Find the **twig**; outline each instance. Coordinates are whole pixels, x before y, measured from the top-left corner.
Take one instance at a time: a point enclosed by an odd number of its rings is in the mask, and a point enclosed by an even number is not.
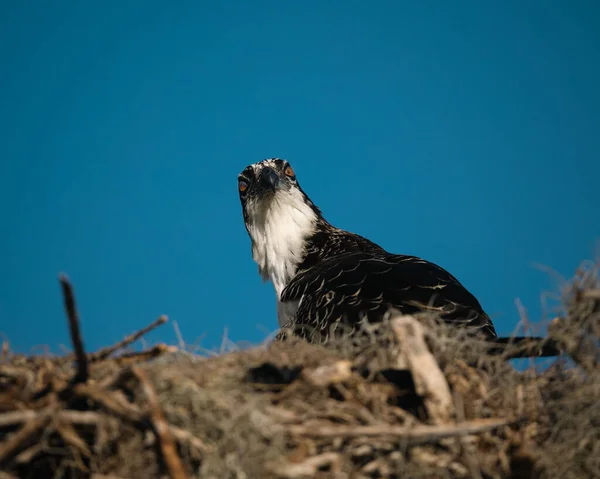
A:
[[[197,451],[202,453],[213,452],[213,447],[204,443],[203,441],[192,434],[190,432],[170,424],[168,424],[169,431],[172,435],[180,444],[184,444],[193,448]],[[154,444],[156,435],[151,435],[147,444]]]
[[[22,395],[26,395],[32,392],[35,388],[36,382],[36,378],[33,371],[22,367],[4,366],[2,368],[2,375],[16,379],[20,387]]]
[[[126,347],[139,339],[157,327],[167,322],[169,318],[165,315],[162,315],[149,325],[126,337],[118,343],[112,346],[100,350],[89,355],[89,360],[93,362],[103,360],[109,357],[110,355],[119,350]]]
[[[77,432],[69,422],[59,419],[55,424],[56,430],[59,434],[65,443],[69,445],[77,450],[83,455],[88,458],[92,455],[85,441],[81,438]]]
[[[592,289],[584,291],[583,290],[582,296],[587,299],[600,299],[600,289]]]
[[[212,447],[206,444],[201,440],[189,432],[185,430],[169,424],[169,429],[172,435],[181,443],[188,443],[199,451],[202,452],[208,452],[212,451]]]
[[[39,416],[38,412],[31,410],[25,410],[23,411],[13,411],[5,413],[0,415],[0,428],[3,427],[18,424],[32,420]]]
[[[352,362],[347,360],[342,360],[331,364],[326,364],[310,370],[306,369],[302,370],[302,375],[308,382],[314,386],[321,387],[328,386],[332,384],[337,384],[348,380],[352,375]]]
[[[562,351],[559,343],[551,338],[528,336],[514,336],[512,337],[498,337],[488,342],[487,353],[490,355],[503,355],[504,359],[508,359],[539,358],[544,357],[559,356]]]
[[[328,424],[324,425],[313,424],[307,425],[290,425],[287,429],[291,434],[316,438],[339,437],[358,437],[362,436],[375,437],[395,437],[404,441],[410,445],[430,443],[449,437],[486,432],[518,421],[515,420],[500,419],[480,419],[456,424],[438,425],[431,426],[421,425],[411,427],[395,426],[385,424],[369,426],[339,425]]]
[[[77,371],[76,375],[73,379],[74,383],[86,382],[89,376],[88,361],[84,348],[79,325],[79,320],[75,302],[73,288],[66,275],[62,274],[59,277],[62,288],[65,307],[69,323],[70,331],[77,364]]]
[[[312,457],[300,463],[293,463],[287,462],[276,467],[272,467],[273,472],[276,472],[278,476],[291,479],[296,478],[314,477],[319,469],[325,466],[332,465],[334,469],[336,465],[339,465],[340,459],[339,453],[327,452],[322,454]]]
[[[111,419],[93,411],[64,410],[57,413],[56,416],[59,420],[79,425],[96,425],[100,422]],[[22,411],[18,411],[8,412],[0,415],[0,428],[2,427],[11,426],[31,421],[43,416],[48,413],[43,411],[41,412],[30,410],[24,410]]]
[[[100,404],[109,411],[125,420],[136,423],[142,422],[143,414],[137,407],[126,400],[122,394],[117,391],[111,391],[104,390],[94,385],[86,384],[77,384],[74,389],[75,394],[86,397]]]
[[[42,442],[38,442],[38,443],[22,451],[14,457],[14,461],[18,464],[25,464],[30,463],[32,459],[40,454],[45,450],[45,446]]]
[[[163,343],[161,343],[147,350],[120,355],[115,360],[121,365],[146,361],[152,359],[161,355],[168,352],[175,352],[179,349],[175,346],[168,346]]]
[[[13,455],[28,442],[31,437],[35,435],[51,421],[53,409],[47,411],[28,421],[23,427],[13,434],[5,441],[0,446],[0,464]]]
[[[186,345],[182,335],[179,327],[177,321],[174,320],[172,323],[173,328],[177,339],[179,348],[184,351],[185,351],[186,347]]]
[[[138,379],[149,404],[149,417],[153,428],[159,443],[160,449],[171,479],[187,479],[187,475],[177,451],[176,444],[171,433],[168,423],[160,407],[156,393],[152,385],[142,370],[134,366],[131,371]]]

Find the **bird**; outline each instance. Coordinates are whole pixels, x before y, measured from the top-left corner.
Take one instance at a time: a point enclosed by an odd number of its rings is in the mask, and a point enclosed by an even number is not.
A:
[[[336,227],[327,221],[321,211],[303,190],[289,161],[279,158],[269,158],[249,165],[238,176],[238,190],[246,230],[251,240],[252,257],[263,280],[271,282],[275,288],[277,317],[281,331],[277,338],[284,339],[288,330],[307,340],[325,342],[337,331],[352,333],[366,321],[370,323],[381,322],[391,309],[410,315],[425,311],[436,313],[445,323],[466,328],[472,334],[485,340],[507,342],[498,337],[492,321],[475,296],[452,274],[440,266],[417,256],[391,253],[376,243],[362,236]]]

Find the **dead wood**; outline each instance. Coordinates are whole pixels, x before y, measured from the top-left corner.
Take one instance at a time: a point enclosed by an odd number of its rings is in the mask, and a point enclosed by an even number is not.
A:
[[[516,422],[513,420],[481,419],[479,420],[449,425],[398,427],[386,425],[361,426],[321,425],[317,424],[289,426],[288,430],[291,434],[314,437],[340,437],[349,436],[372,437],[396,437],[404,443],[413,445],[439,441],[441,439],[463,435],[480,433],[492,430]]]
[[[423,325],[411,316],[391,315],[390,319],[394,333],[399,344],[398,366],[401,370],[404,366],[411,372],[417,394],[423,397],[426,409],[432,422],[437,423],[443,423],[448,421],[453,410],[452,396],[446,379],[438,364],[437,360],[431,353],[425,342]]]
[[[51,408],[47,410],[26,422],[17,432],[8,437],[8,439],[0,444],[0,465],[21,449],[21,448],[26,447],[27,443],[47,424],[51,421],[54,408]]]
[[[75,383],[87,381],[89,376],[88,361],[85,351],[81,334],[78,313],[76,307],[74,294],[72,286],[66,275],[61,274],[59,278],[63,293],[63,298],[71,335],[71,338],[75,353],[77,365],[77,371],[76,375],[73,379]]]
[[[100,350],[89,355],[89,360],[92,362],[102,361],[118,351],[125,348],[159,326],[164,324],[168,321],[168,317],[166,315],[162,315],[152,323],[136,332],[126,337],[121,341],[114,345]]]
[[[162,456],[172,479],[187,479],[187,475],[185,471],[177,451],[175,443],[170,428],[160,407],[155,390],[143,371],[135,367],[131,370],[139,381],[148,402],[150,420],[157,438],[158,438]]]

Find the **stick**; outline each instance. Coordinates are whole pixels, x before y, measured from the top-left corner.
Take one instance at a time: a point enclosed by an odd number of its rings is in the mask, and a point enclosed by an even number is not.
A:
[[[410,370],[414,381],[416,393],[422,397],[429,416],[434,423],[443,423],[448,421],[452,412],[453,404],[452,398],[447,381],[436,360],[425,343],[423,325],[411,316],[395,316],[392,312],[391,319],[392,328],[399,344],[399,361]]]
[[[29,439],[36,434],[49,423],[52,417],[52,411],[46,410],[45,412],[29,421],[20,429],[9,437],[7,440],[0,444],[0,464],[13,455],[22,447],[26,444]]]
[[[54,414],[58,419],[67,422],[79,425],[96,425],[100,422],[110,420],[110,418],[93,411],[64,410]],[[31,421],[43,416],[44,416],[45,412],[40,412],[32,410],[24,410],[22,411],[18,411],[8,412],[0,415],[0,428],[7,426],[11,426]]]
[[[600,289],[590,289],[592,290],[587,290],[582,292],[583,297],[587,299],[600,299]]]
[[[0,428],[5,426],[9,426],[29,421],[36,418],[40,414],[32,410],[25,410],[23,411],[18,411],[8,412],[0,415]]]
[[[368,426],[340,425],[289,425],[288,430],[291,434],[316,438],[345,437],[357,437],[361,436],[376,437],[386,436],[399,438],[411,445],[435,442],[448,437],[486,432],[510,424],[516,420],[496,419],[480,419],[456,424],[440,425],[431,426],[421,425],[410,427],[387,425],[387,424]]]
[[[560,345],[555,341],[549,338],[520,336],[521,337],[499,337],[491,340],[487,352],[491,355],[499,355],[504,354],[506,359],[515,359],[533,357],[544,357],[559,356],[561,353]]]
[[[97,426],[105,422],[110,422],[113,418],[94,411],[63,410],[57,413],[55,417],[61,422],[72,424],[79,426]],[[200,452],[205,453],[213,451],[212,446],[205,444],[202,440],[185,430],[169,424],[169,429],[174,438],[179,442],[188,444]],[[24,410],[22,411],[16,411],[0,414],[0,428],[8,426],[12,426],[28,422],[37,418],[40,416],[40,412],[32,410]],[[142,414],[137,410],[129,410],[129,415],[127,411],[119,410],[119,416],[126,416],[139,422]]]
[[[119,365],[125,365],[130,363],[143,362],[157,357],[165,353],[170,352],[174,352],[178,350],[176,346],[168,346],[163,343],[161,343],[147,350],[120,355],[115,359]]]
[[[157,327],[167,322],[169,318],[165,315],[162,315],[149,325],[126,337],[118,343],[112,346],[100,350],[89,355],[89,358],[91,362],[100,361],[105,359],[118,350],[126,347]]]
[[[65,307],[69,323],[70,331],[77,364],[77,372],[73,380],[75,383],[86,382],[89,376],[88,361],[85,352],[79,325],[79,320],[75,302],[73,288],[66,275],[62,274],[59,277],[62,288]]]
[[[127,401],[123,396],[123,394],[116,391],[109,392],[95,385],[85,384],[80,384],[75,386],[74,391],[75,395],[86,397],[98,403],[104,408],[123,419],[134,423],[138,423],[142,422],[143,416],[142,412],[133,404]]]
[[[185,430],[169,424],[169,429],[172,435],[181,443],[188,443],[199,451],[202,452],[208,452],[212,451],[212,447],[206,444],[201,440],[189,432]]]
[[[76,449],[79,453],[88,458],[90,458],[91,454],[87,444],[81,437],[70,423],[66,421],[56,421],[55,426],[56,430],[63,440],[65,444],[67,444]]]
[[[187,479],[187,475],[177,451],[176,444],[171,433],[168,423],[160,407],[156,393],[152,385],[142,370],[134,366],[131,372],[137,377],[149,403],[149,416],[155,434],[158,440],[163,458],[172,479]]]
[[[276,472],[278,476],[289,479],[299,478],[314,477],[317,475],[319,469],[328,465],[339,464],[340,460],[340,454],[332,452],[328,452],[312,457],[300,463],[294,463],[286,462],[272,472]]]

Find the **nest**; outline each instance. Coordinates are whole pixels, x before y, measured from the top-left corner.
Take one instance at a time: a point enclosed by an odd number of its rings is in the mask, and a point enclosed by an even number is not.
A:
[[[199,356],[163,344],[142,352],[124,353],[124,349],[152,328],[167,321],[165,317],[110,348],[89,354],[83,350],[72,289],[67,279],[61,278],[75,352],[65,357],[13,355],[4,344],[0,359],[0,479],[13,478],[216,478],[362,478],[381,477],[424,478],[600,478],[600,284],[596,267],[582,268],[563,292],[563,312],[549,326],[550,335],[565,352],[547,368],[516,370],[506,358],[511,357],[511,344],[503,354],[490,355],[485,343],[427,317],[392,316],[381,324],[365,326],[357,335],[321,346],[294,339],[212,357]]]

